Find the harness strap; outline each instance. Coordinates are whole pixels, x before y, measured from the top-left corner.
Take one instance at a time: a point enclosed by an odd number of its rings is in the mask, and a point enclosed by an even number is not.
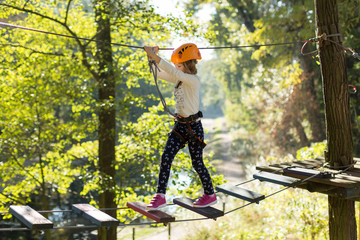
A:
[[[187,142],[183,136],[178,132],[174,129],[172,131],[179,136],[182,141],[182,145],[183,143],[182,148],[186,146],[185,145]]]
[[[193,139],[197,141],[199,145],[203,148],[205,148],[207,144],[202,140],[198,137],[196,136],[192,130],[191,125],[190,127],[190,122],[187,123],[189,130],[189,132],[193,138]]]
[[[191,115],[190,116],[185,118],[180,115],[176,114],[176,121],[183,123],[193,122],[197,120],[198,119],[203,117],[203,115],[201,111],[198,112],[198,113]]]

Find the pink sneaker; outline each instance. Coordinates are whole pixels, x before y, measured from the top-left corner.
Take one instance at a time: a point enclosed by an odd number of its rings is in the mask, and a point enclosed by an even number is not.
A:
[[[210,195],[205,194],[199,199],[195,202],[194,201],[193,207],[203,208],[206,207],[210,206],[218,202],[217,201],[217,200],[215,192],[214,194]]]
[[[149,205],[147,205],[147,210],[156,210],[166,206],[166,201],[165,196],[159,195],[161,194],[156,194],[152,199]]]

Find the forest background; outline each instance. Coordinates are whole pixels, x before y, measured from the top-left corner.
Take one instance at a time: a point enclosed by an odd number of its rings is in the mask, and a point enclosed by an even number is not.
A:
[[[296,1],[290,0],[279,1],[267,0],[254,1],[244,0],[205,1],[197,0],[183,1],[185,11],[181,17],[159,15],[148,1],[95,1],[79,0],[57,1],[1,0],[0,21],[73,36],[73,39],[7,28],[1,28],[0,81],[1,108],[0,117],[0,211],[6,211],[10,204],[30,205],[36,209],[68,209],[73,202],[88,202],[98,207],[104,207],[100,196],[110,193],[116,206],[124,206],[127,201],[148,201],[155,191],[159,157],[172,123],[159,103],[151,76],[148,71],[147,58],[142,50],[117,46],[110,48],[112,60],[104,63],[100,44],[76,39],[80,37],[98,39],[102,35],[103,19],[107,20],[112,42],[142,46],[146,44],[168,46],[175,35],[187,40],[208,41],[209,46],[231,46],[295,42],[287,45],[219,50],[214,51],[213,59],[204,59],[199,65],[202,82],[202,109],[206,117],[226,116],[233,136],[232,153],[240,159],[255,159],[247,162],[246,170],[261,162],[288,161],[314,157],[314,151],[321,155],[326,145],[321,78],[317,55],[300,55],[301,41],[314,37],[315,31],[313,0]],[[170,194],[198,197],[201,186],[185,151],[178,155],[172,171],[172,181],[177,185],[170,188]],[[342,27],[343,44],[356,49],[360,40],[359,30],[360,22],[358,1],[339,1],[339,14]],[[354,144],[354,156],[360,156],[360,129],[359,125],[360,99],[359,94],[352,94],[350,102]],[[109,173],[102,165],[102,157],[109,154],[101,149],[99,139],[104,135],[114,140],[114,156]],[[357,71],[360,66],[359,60],[349,56],[347,62],[349,83],[360,89]],[[207,25],[200,25],[194,16],[204,6],[212,8],[211,19]],[[104,113],[115,112],[114,127],[104,133],[101,129]],[[327,228],[314,217],[307,221],[318,227],[304,232],[304,236],[322,234]],[[214,174],[213,152],[205,156],[216,185],[224,182],[223,176]],[[117,211],[117,218],[124,222],[132,222],[138,217],[132,211]],[[161,90],[173,107],[172,88],[162,83]],[[102,94],[104,89],[115,92],[104,99]],[[63,222],[72,216],[61,216],[58,222]],[[161,56],[168,59],[171,52],[162,52]],[[314,200],[301,201],[296,204],[308,204]],[[282,229],[270,236],[285,234]],[[306,52],[314,50],[316,45],[307,47]],[[264,230],[259,230],[258,236],[264,236]],[[109,77],[111,85],[102,80]]]

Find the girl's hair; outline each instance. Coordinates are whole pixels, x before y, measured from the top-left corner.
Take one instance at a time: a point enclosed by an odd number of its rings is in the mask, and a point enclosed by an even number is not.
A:
[[[198,61],[196,59],[192,59],[182,63],[184,67],[184,72],[190,74],[195,74],[193,75],[197,74],[197,70],[196,65]]]

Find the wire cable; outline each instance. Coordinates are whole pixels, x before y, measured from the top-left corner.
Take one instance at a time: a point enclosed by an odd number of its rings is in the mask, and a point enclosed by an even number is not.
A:
[[[63,34],[56,33],[48,31],[41,30],[33,28],[26,27],[18,25],[6,23],[4,22],[0,22],[0,26],[11,28],[15,28],[24,30],[53,35],[63,37],[82,40],[95,42],[114,45],[116,46],[132,48],[140,49],[144,49],[143,48],[142,46],[138,46],[126,44],[115,43],[102,41],[94,39],[79,37]],[[235,46],[230,46],[208,47],[200,47],[197,49],[209,50],[226,49],[247,48],[255,48],[265,46],[274,46],[289,45],[297,43],[295,42],[297,41],[293,42],[274,43],[266,44],[245,45]],[[174,48],[159,48],[159,50],[174,50]]]
[[[198,47],[198,49],[207,50],[229,49],[252,48],[257,48],[262,47],[277,46],[292,45],[300,42],[304,43],[300,51],[303,56],[313,54],[318,52],[318,49],[310,52],[304,53],[304,50],[307,44],[311,42],[328,41],[333,43],[341,47],[345,50],[345,53],[351,56],[360,60],[360,53],[356,52],[354,49],[346,47],[328,38],[342,35],[340,33],[327,35],[324,33],[320,36],[303,41],[283,42],[279,43],[259,44],[249,45],[227,46],[202,47]],[[56,33],[22,26],[3,22],[0,22],[0,26],[11,28],[15,28],[41,33],[53,35],[63,37],[94,42],[102,43],[116,46],[132,48],[139,49],[143,49],[143,46],[138,46],[126,44],[117,43],[102,41],[94,39],[87,38],[74,36],[63,34]],[[174,48],[164,47],[166,48],[159,48],[159,50],[174,50]]]

